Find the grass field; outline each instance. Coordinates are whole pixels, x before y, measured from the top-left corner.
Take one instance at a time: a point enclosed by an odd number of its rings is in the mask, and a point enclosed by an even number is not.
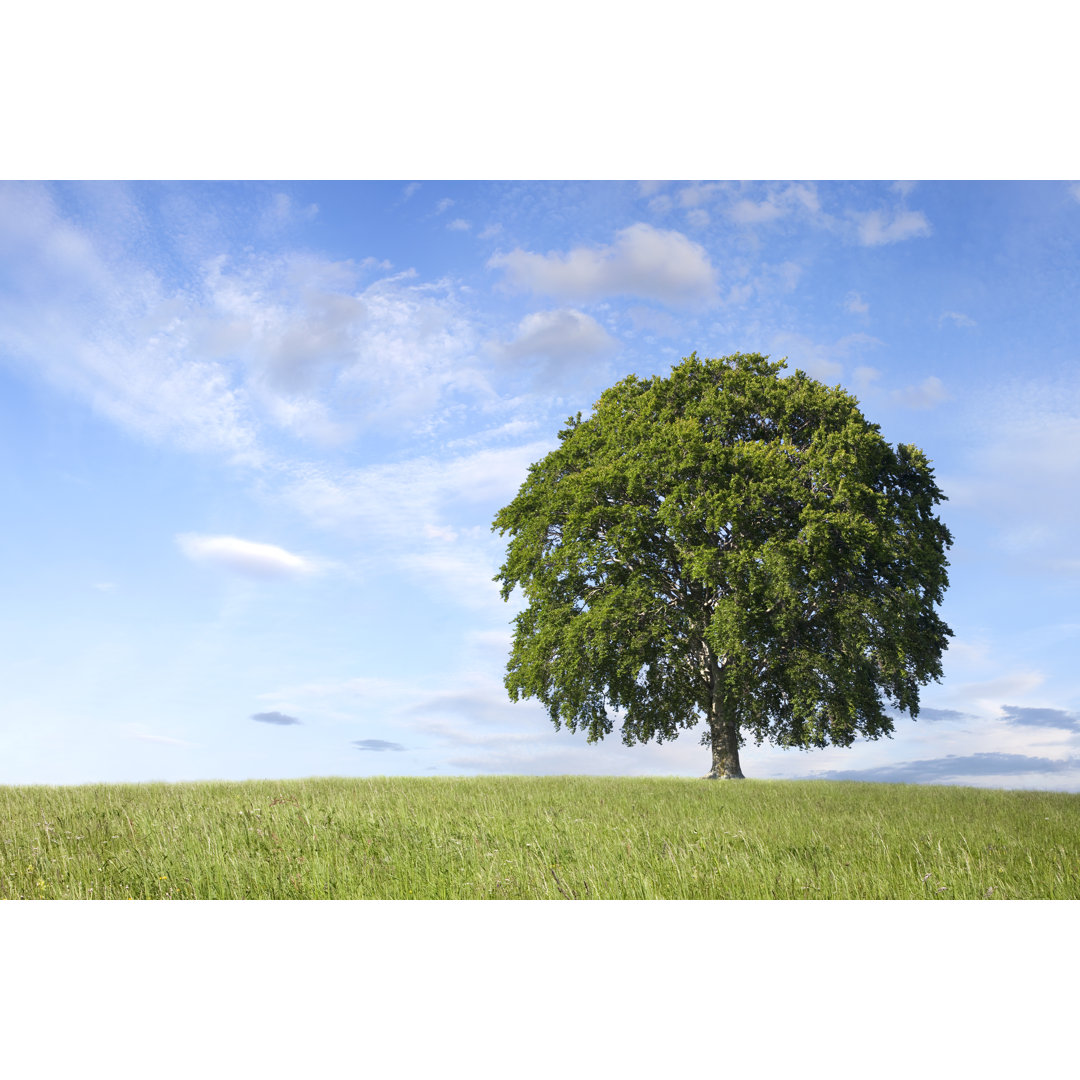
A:
[[[1080,899],[1080,795],[951,787],[792,781],[705,782],[701,780],[573,777],[327,779],[60,787],[0,787],[0,898],[130,899]]]

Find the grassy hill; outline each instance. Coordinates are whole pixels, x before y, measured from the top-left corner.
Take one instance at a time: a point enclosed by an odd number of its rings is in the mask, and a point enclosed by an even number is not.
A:
[[[562,777],[322,779],[62,787],[0,787],[0,898],[134,899],[768,899],[1080,899],[1080,795],[935,786],[783,781],[706,782],[694,779]]]

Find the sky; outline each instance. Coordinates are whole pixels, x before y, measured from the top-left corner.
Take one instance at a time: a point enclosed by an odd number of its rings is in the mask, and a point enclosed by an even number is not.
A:
[[[887,440],[923,447],[948,500],[938,510],[955,537],[942,616],[954,631],[941,681],[924,687],[919,720],[897,719],[893,738],[807,752],[746,744],[741,759],[747,777],[852,779],[1080,791],[1080,589],[1080,356],[1080,185],[1069,181],[443,182],[408,180],[360,182],[5,182],[0,185],[0,492],[8,525],[0,533],[0,785],[388,775],[578,774],[704,776],[710,761],[698,727],[663,745],[623,747],[616,733],[597,745],[553,725],[537,701],[511,703],[502,683],[518,596],[504,604],[494,580],[506,546],[490,524],[571,416],[626,374],[665,376],[684,356],[761,352],[853,393]]]

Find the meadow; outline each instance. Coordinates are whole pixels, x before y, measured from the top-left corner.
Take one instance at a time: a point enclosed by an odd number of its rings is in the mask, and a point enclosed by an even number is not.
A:
[[[708,782],[694,778],[484,777],[480,778],[371,778],[50,787],[0,787],[0,899],[1080,899],[1080,795],[954,787],[811,781]]]

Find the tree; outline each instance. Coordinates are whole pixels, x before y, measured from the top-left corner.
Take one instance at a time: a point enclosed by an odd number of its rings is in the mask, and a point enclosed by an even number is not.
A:
[[[952,632],[935,611],[948,584],[945,552],[953,538],[932,510],[943,498],[926,455],[913,445],[890,446],[842,388],[831,388],[758,353],[699,360],[695,352],[663,378],[627,377],[603,393],[589,418],[569,417],[557,448],[531,468],[515,499],[494,518],[493,530],[511,538],[498,576],[504,601],[520,585],[528,606],[516,616],[505,684],[513,701],[536,696],[556,726],[586,731],[590,743],[604,738],[619,718],[624,743],[670,740],[705,717],[702,743],[712,745],[712,778],[742,778],[738,751],[748,736],[785,747],[849,746],[860,735],[874,740],[894,729],[885,704],[917,717],[920,685],[941,677],[941,655]]]

